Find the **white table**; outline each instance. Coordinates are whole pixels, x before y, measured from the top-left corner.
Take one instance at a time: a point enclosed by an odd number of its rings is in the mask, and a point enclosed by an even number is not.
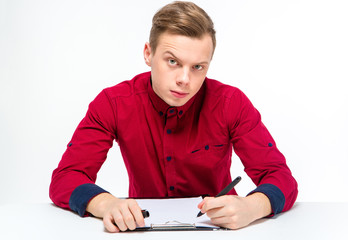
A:
[[[195,239],[200,240],[205,239],[214,240],[231,239],[235,240],[246,239],[251,239],[255,240],[264,239],[308,239],[312,240],[321,239],[328,239],[332,240],[343,239],[348,240],[347,230],[348,226],[348,203],[314,203],[303,202],[299,203],[295,203],[294,207],[289,211],[272,218],[264,219],[259,220],[249,226],[239,230],[223,231],[193,231],[171,232],[131,232],[111,234],[105,231],[101,220],[92,217],[82,218],[71,212],[59,208],[50,203],[40,204],[9,204],[0,206],[0,240],[15,239],[23,240],[32,239],[38,240],[43,239],[47,240],[58,239],[66,240],[75,239],[92,240],[109,239],[151,239],[172,240]]]

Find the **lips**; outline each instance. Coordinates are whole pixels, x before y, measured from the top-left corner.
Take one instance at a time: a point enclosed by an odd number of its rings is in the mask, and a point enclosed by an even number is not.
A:
[[[188,94],[189,93],[185,93],[171,90],[172,91],[170,91],[173,96],[177,98],[183,98],[187,96]]]

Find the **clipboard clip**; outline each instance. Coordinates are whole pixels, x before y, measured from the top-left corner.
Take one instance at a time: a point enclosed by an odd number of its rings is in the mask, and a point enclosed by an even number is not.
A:
[[[170,230],[174,230],[191,229],[196,229],[196,228],[195,224],[183,223],[182,223],[178,221],[174,220],[175,221],[168,221],[162,224],[151,224],[150,227],[151,229],[156,230],[165,230],[163,229]]]

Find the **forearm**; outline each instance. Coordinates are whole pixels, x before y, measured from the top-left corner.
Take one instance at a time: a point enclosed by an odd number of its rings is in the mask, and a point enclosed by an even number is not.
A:
[[[271,214],[272,212],[271,204],[269,199],[265,194],[258,192],[256,192],[246,197],[245,200],[246,200],[249,207],[252,220],[253,221],[267,216]]]
[[[108,203],[119,200],[117,198],[109,193],[102,193],[89,200],[91,201],[87,204],[86,211],[92,214],[93,216],[101,218],[103,217],[107,208]]]
[[[63,167],[59,167],[53,172],[49,190],[49,195],[54,204],[60,207],[67,209],[71,209],[71,205],[70,207],[72,193],[80,186],[87,183],[92,184],[94,183],[84,175],[76,171],[72,171],[64,170]]]

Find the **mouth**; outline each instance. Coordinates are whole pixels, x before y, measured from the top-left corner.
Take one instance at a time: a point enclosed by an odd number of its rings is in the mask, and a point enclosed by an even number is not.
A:
[[[176,91],[170,90],[171,94],[175,97],[178,98],[182,98],[186,97],[189,93],[180,92]]]

